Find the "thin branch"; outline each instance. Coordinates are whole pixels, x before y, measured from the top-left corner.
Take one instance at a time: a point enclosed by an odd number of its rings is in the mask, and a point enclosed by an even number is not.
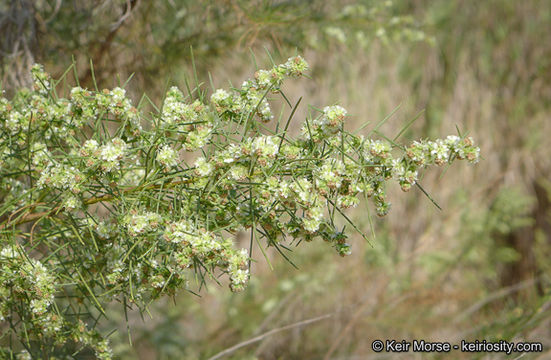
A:
[[[475,313],[481,309],[487,304],[521,290],[530,286],[540,280],[537,278],[532,278],[534,279],[529,279],[511,286],[503,288],[496,292],[491,294],[485,298],[472,305],[457,316],[455,318],[451,323],[456,324],[463,320],[471,317]]]
[[[0,225],[0,231],[5,229],[10,226],[16,226],[25,223],[31,222],[41,218],[58,212],[63,211],[63,207],[59,205],[51,209],[42,212],[36,213],[29,212],[12,222],[11,220],[14,215],[25,208],[34,208],[39,205],[44,204],[43,202],[28,205],[13,212],[5,223]],[[90,198],[84,201],[84,205],[89,205],[101,202],[109,201],[114,199],[114,195],[107,195],[103,196]],[[149,189],[154,189],[160,187],[161,185],[154,184],[146,187],[140,186],[122,190],[123,194],[131,193],[138,190]],[[177,185],[186,184],[190,183],[193,180],[189,179],[189,180],[176,181],[164,185],[165,189],[173,187]]]
[[[303,326],[323,320],[324,320],[334,315],[332,313],[305,320],[292,324],[287,325],[283,327],[277,328],[255,337],[245,341],[237,344],[229,348],[224,350],[209,358],[209,360],[214,360],[228,355],[243,347],[247,346],[260,341],[265,338],[280,332]]]

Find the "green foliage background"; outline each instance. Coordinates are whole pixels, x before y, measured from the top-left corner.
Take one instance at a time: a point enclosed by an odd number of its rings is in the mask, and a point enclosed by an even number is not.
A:
[[[308,94],[320,104],[338,101],[353,115],[349,130],[368,120],[372,127],[401,104],[396,114],[379,130],[392,136],[421,110],[425,110],[404,136],[410,139],[454,132],[456,126],[477,136],[484,158],[476,168],[452,168],[421,180],[444,211],[439,211],[420,193],[393,198],[394,209],[386,223],[376,223],[371,246],[360,238],[353,241],[354,255],[344,260],[312,242],[295,252],[293,260],[300,270],[296,270],[275,254],[270,254],[273,270],[261,262],[255,265],[255,277],[245,294],[231,294],[213,285],[196,297],[184,294],[161,305],[144,321],[135,313],[129,321],[134,347],[129,347],[124,316],[118,308],[111,309],[113,343],[120,358],[206,358],[243,341],[287,325],[330,313],[329,318],[267,336],[230,354],[229,358],[300,359],[371,357],[370,341],[379,338],[411,339],[416,338],[457,342],[461,339],[542,341],[546,354],[526,354],[525,359],[549,355],[551,222],[550,149],[547,135],[551,129],[551,2],[534,0],[349,2],[331,1],[110,1],[68,2],[19,0],[0,4],[2,39],[2,77],[5,90],[29,83],[24,75],[31,62],[42,62],[50,72],[61,74],[75,57],[83,84],[91,84],[90,57],[101,85],[109,88],[117,83],[116,73],[123,79],[135,72],[129,88],[137,98],[143,89],[153,98],[163,93],[168,83],[182,84],[192,68],[189,49],[192,45],[199,78],[219,85],[228,78],[238,85],[254,66],[250,49],[259,65],[269,63],[264,47],[280,60],[299,49],[311,63],[313,81],[286,89],[292,94]],[[362,209],[351,216],[369,234],[371,228]]]

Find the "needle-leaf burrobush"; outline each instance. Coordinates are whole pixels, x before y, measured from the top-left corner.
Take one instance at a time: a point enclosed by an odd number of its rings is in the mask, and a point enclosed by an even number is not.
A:
[[[95,328],[105,315],[105,306],[113,301],[144,311],[153,300],[182,289],[191,289],[209,279],[217,281],[224,273],[232,291],[244,290],[250,277],[250,249],[238,246],[232,234],[249,229],[252,241],[276,248],[283,256],[289,245],[305,240],[323,239],[342,256],[350,253],[346,232],[336,226],[336,215],[350,221],[343,211],[358,204],[361,197],[370,198],[378,215],[384,216],[391,208],[385,193],[385,183],[396,180],[405,192],[418,182],[418,172],[431,165],[444,165],[461,158],[476,164],[480,153],[470,137],[452,136],[436,141],[421,140],[405,146],[390,140],[377,140],[352,134],[343,129],[348,112],[338,104],[315,110],[302,123],[298,137],[290,137],[289,124],[300,101],[293,106],[280,88],[286,79],[304,75],[309,65],[299,55],[270,69],[258,71],[238,88],[212,90],[210,97],[199,87],[184,94],[177,86],[169,89],[161,106],[148,113],[142,103],[135,108],[122,87],[102,91],[73,87],[66,99],[57,95],[58,81],[52,80],[39,64],[33,68],[34,88],[19,90],[11,100],[0,98],[0,327],[5,353],[38,358],[94,350],[96,358],[112,358],[107,338]],[[278,100],[290,109],[290,116],[271,127],[264,124],[275,120],[270,104]]]

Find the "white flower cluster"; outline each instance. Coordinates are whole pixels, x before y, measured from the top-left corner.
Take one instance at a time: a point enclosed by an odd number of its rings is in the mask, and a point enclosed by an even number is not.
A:
[[[161,118],[163,124],[168,125],[186,122],[187,123],[192,123],[198,121],[199,117],[193,106],[184,102],[184,95],[177,87],[172,86],[167,93],[163,106]]]
[[[407,161],[403,159],[394,159],[392,162],[392,174],[394,178],[401,184],[402,190],[407,191],[415,184],[418,179],[418,174],[417,167],[413,165]]]
[[[41,168],[47,165],[52,157],[51,153],[48,150],[46,144],[40,142],[36,142],[31,145],[32,161],[33,166],[38,167],[36,168]]]
[[[295,56],[290,58],[283,64],[278,67],[285,75],[293,77],[297,77],[301,76],[308,70],[309,66],[303,57],[299,56]]]
[[[325,107],[321,116],[317,118],[311,123],[305,123],[301,130],[303,136],[309,140],[311,139],[317,142],[321,141],[335,134],[339,131],[347,113],[346,109],[338,105],[334,105]]]
[[[70,192],[67,192],[63,194],[62,199],[62,206],[65,210],[69,210],[70,211],[81,207],[82,203],[81,199],[77,196]]]
[[[123,219],[123,223],[126,227],[130,235],[134,236],[142,234],[153,230],[157,228],[162,222],[162,218],[159,214],[151,212],[139,213],[136,211],[132,211]]]
[[[121,160],[123,159],[127,145],[122,139],[118,138],[113,138],[111,142],[104,145],[99,149],[99,159],[102,161],[101,166],[102,170],[109,172],[119,169]]]
[[[384,141],[378,140],[369,140],[364,143],[364,157],[372,161],[379,161],[387,159],[391,157],[391,152],[392,148],[390,143]]]
[[[157,161],[167,169],[176,166],[179,162],[179,158],[178,153],[168,144],[166,144],[159,148],[159,149],[157,153]]]
[[[327,193],[330,189],[332,190],[340,188],[342,184],[343,176],[345,173],[345,165],[341,160],[333,158],[329,158],[324,160],[321,166],[314,170],[315,177],[316,187],[322,191]]]
[[[218,89],[214,91],[214,92],[211,96],[211,102],[217,106],[218,107],[218,111],[220,111],[220,109],[229,108],[232,104],[233,99],[232,98],[231,94],[227,91],[223,89]]]
[[[206,267],[225,265],[230,278],[230,286],[233,291],[240,291],[244,289],[249,277],[247,266],[248,254],[247,249],[235,250],[231,239],[222,240],[213,233],[204,229],[196,229],[194,225],[186,220],[184,220],[170,224],[166,229],[164,235],[164,239],[169,243],[175,245],[175,258],[181,268],[185,269],[194,266],[199,263]]]
[[[211,138],[212,134],[212,129],[213,131],[212,125],[207,124],[207,125],[202,124],[194,127],[194,129],[187,134],[186,139],[184,143],[186,150],[190,151],[194,151],[205,146]]]
[[[195,172],[198,176],[202,177],[206,177],[210,175],[213,171],[214,167],[211,163],[207,162],[207,161],[205,157],[199,157],[195,162]]]
[[[29,128],[29,124],[41,124],[44,130],[44,138],[49,139],[55,135],[64,138],[74,135],[74,129],[82,124],[77,119],[73,119],[70,115],[70,104],[68,100],[64,99],[60,99],[53,104],[48,96],[49,90],[49,75],[42,73],[40,65],[33,75],[35,91],[29,94],[24,95],[31,106],[15,106],[4,98],[0,98],[0,117],[3,121],[0,122],[0,127],[4,128],[13,136],[12,140],[24,145]]]
[[[228,265],[227,270],[230,275],[230,287],[232,291],[237,292],[244,290],[248,282],[250,277],[249,270],[246,266],[249,256],[247,249],[241,249],[240,251],[234,252],[228,261]]]
[[[262,121],[267,122],[273,119],[273,114],[267,99],[266,100],[267,90],[276,93],[279,91],[285,76],[290,77],[298,77],[308,70],[308,65],[301,56],[297,56],[288,59],[286,63],[276,66],[269,70],[259,70],[255,73],[254,78],[244,81],[240,90],[237,90],[233,95],[224,90],[219,89],[214,92],[210,100],[215,107],[219,114],[227,118],[239,120],[247,117],[251,115],[257,115]]]
[[[246,156],[245,153],[250,153],[250,150],[245,147],[244,145],[230,144],[227,148],[221,151],[217,152],[213,158],[213,162],[220,166],[224,166],[224,164],[230,164],[236,162],[238,162],[241,157]]]
[[[95,101],[91,101],[91,99],[94,99],[93,95],[87,90],[80,87],[75,87],[71,89],[71,102],[70,109],[77,119],[81,119],[81,121],[85,123],[89,123],[93,121],[99,114],[99,110]]]
[[[109,344],[109,340],[102,338],[98,332],[94,331],[88,330],[85,323],[80,319],[76,325],[74,338],[83,344],[91,346],[94,351],[95,355],[97,359],[105,360],[109,360],[113,358],[113,352]]]
[[[108,284],[112,286],[116,286],[120,282],[128,281],[129,277],[125,276],[125,272],[127,268],[125,264],[122,260],[125,254],[125,249],[117,243],[109,243],[106,247],[107,250],[105,254],[106,263],[106,267],[105,271],[106,275],[105,278]],[[112,297],[115,298],[115,292]]]
[[[324,210],[327,205],[327,200],[319,192],[315,191],[314,186],[307,178],[300,178],[296,181],[293,182],[288,186],[294,196],[298,198],[298,203],[305,212],[305,217],[303,220],[303,225],[305,230],[310,233],[316,232],[323,220]]]
[[[249,168],[242,164],[233,164],[235,165],[231,166],[230,171],[229,173],[231,178],[236,181],[245,181],[249,175]]]
[[[96,140],[92,139],[86,140],[80,149],[80,155],[87,158],[87,166],[92,167],[98,164],[103,171],[108,172],[119,170],[121,162],[125,156],[128,145],[121,138],[113,138],[107,143],[101,146],[99,144]]]
[[[108,223],[102,220],[98,221],[98,220],[94,218],[88,217],[87,220],[88,224],[87,225],[94,229],[101,239],[107,239],[116,235],[117,235],[118,229],[116,225],[112,223]]]
[[[42,95],[46,95],[50,92],[51,88],[50,82],[50,78],[49,74],[45,72],[43,65],[39,64],[34,64],[31,69],[32,79],[33,77],[34,90],[38,92],[38,93]]]
[[[11,245],[5,245],[0,252],[0,321],[4,321],[8,317],[12,316],[10,308],[14,306],[27,306],[30,314],[32,314],[32,321],[46,332],[51,332],[60,327],[58,322],[50,323],[46,320],[52,320],[49,311],[54,299],[55,289],[55,279],[44,265],[40,261],[31,258],[26,254],[22,248]]]
[[[278,145],[277,138],[273,136],[258,136],[253,140],[248,138],[248,141],[252,141],[252,149],[257,156],[264,157],[273,158],[276,156],[278,149]]]
[[[9,131],[10,129],[11,134],[15,134],[20,131],[24,129],[28,122],[28,116],[16,110],[12,111],[11,110],[4,125]]]
[[[81,192],[81,184],[85,178],[81,171],[73,166],[69,166],[62,164],[56,164],[50,163],[49,166],[44,169],[39,179],[37,184],[39,188],[56,188],[60,190],[68,190],[76,194]]]
[[[71,119],[74,119],[79,127],[94,120],[99,116],[111,114],[115,119],[123,122],[127,121],[131,130],[131,134],[136,135],[143,130],[140,121],[139,111],[132,105],[131,101],[126,95],[126,90],[122,88],[118,87],[111,90],[105,89],[101,92],[97,92],[93,94],[87,90],[77,86],[71,89],[71,101],[68,105],[71,115]]]
[[[454,157],[456,157],[461,160],[466,159],[471,163],[476,163],[479,161],[480,153],[480,148],[473,146],[473,140],[470,136],[463,139],[457,136],[452,135],[443,140],[441,139],[434,141],[415,141],[407,150],[407,156],[413,161],[419,165],[428,165],[434,163],[438,165],[442,165],[448,162]]]
[[[180,136],[184,135],[183,144],[187,151],[194,151],[206,145],[212,136],[213,124],[208,119],[205,106],[198,100],[190,104],[186,103],[183,93],[176,87],[171,87],[167,93],[164,103],[160,120],[161,127],[173,132]]]

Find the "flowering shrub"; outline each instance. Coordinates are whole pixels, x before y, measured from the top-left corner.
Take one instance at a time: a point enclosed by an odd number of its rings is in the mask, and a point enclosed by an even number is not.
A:
[[[322,238],[342,256],[351,253],[346,234],[337,228],[333,220],[336,212],[345,216],[343,210],[358,205],[361,196],[372,199],[378,215],[386,215],[390,207],[385,192],[385,183],[394,178],[405,192],[415,185],[420,171],[431,164],[444,165],[461,158],[476,164],[480,154],[472,139],[452,135],[443,140],[415,142],[409,146],[354,135],[343,130],[347,111],[338,105],[324,107],[315,117],[306,119],[297,138],[292,138],[286,133],[295,108],[284,127],[278,123],[273,132],[262,124],[274,118],[270,103],[277,94],[286,99],[280,88],[285,79],[303,76],[309,65],[298,55],[268,70],[259,70],[238,89],[216,89],[208,99],[200,89],[186,95],[175,86],[168,91],[161,109],[149,115],[135,108],[123,89],[96,91],[73,87],[68,99],[57,97],[56,84],[39,64],[33,67],[34,89],[22,89],[10,100],[0,98],[0,162],[1,166],[0,249],[0,327],[3,337],[18,341],[18,345],[5,350],[8,355],[20,347],[20,356],[46,357],[65,352],[72,354],[92,349],[98,358],[107,359],[112,356],[107,340],[95,330],[95,324],[105,314],[103,306],[115,300],[144,311],[150,302],[163,295],[190,288],[189,279],[205,280],[227,274],[231,291],[243,291],[249,279],[250,251],[235,246],[232,234],[250,228],[252,241],[264,240],[281,252],[289,242]]]

